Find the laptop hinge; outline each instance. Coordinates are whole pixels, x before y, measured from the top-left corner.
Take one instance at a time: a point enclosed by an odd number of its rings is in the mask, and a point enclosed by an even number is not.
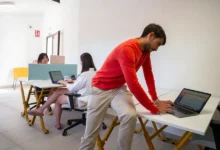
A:
[[[194,113],[199,114],[199,113],[191,110],[179,105],[174,105],[176,106],[186,110]]]

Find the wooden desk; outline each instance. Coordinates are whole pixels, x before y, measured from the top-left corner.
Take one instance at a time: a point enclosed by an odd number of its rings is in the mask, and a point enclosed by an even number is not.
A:
[[[211,97],[205,106],[200,114],[200,115],[190,117],[182,118],[178,118],[174,116],[169,114],[159,115],[154,115],[152,114],[140,104],[136,104],[136,108],[138,116],[138,119],[141,125],[141,127],[144,133],[144,136],[150,150],[155,150],[152,140],[157,136],[162,140],[166,139],[159,134],[168,126],[173,127],[184,130],[186,131],[179,141],[174,142],[176,145],[175,150],[178,150],[182,148],[185,143],[189,140],[194,133],[202,135],[204,135],[208,127],[220,100],[220,98],[212,97]],[[114,127],[120,124],[117,117],[116,117],[112,124],[109,128],[103,140],[98,135],[97,142],[99,150],[104,150],[104,145],[111,133]],[[168,100],[175,101],[180,92],[171,92],[158,97],[161,100]],[[146,129],[146,125],[148,121],[152,121],[153,126],[155,130],[154,134],[150,136]],[[165,125],[159,129],[157,128],[156,123],[160,123]],[[113,114],[113,110],[110,114],[114,115]],[[144,123],[142,119],[146,120]]]
[[[215,97],[210,97],[210,98],[200,114],[196,116],[187,117],[183,118],[178,118],[174,116],[169,114],[159,115],[153,115],[141,105],[140,104],[136,106],[137,111],[138,115],[138,119],[144,132],[145,139],[148,144],[150,150],[154,150],[154,147],[152,143],[152,139],[155,137],[168,126],[177,128],[186,131],[179,141],[176,142],[176,145],[175,150],[178,150],[182,148],[185,143],[189,140],[194,133],[202,135],[205,135],[207,129],[213,116],[216,109],[219,103],[220,99]],[[156,130],[155,135],[151,136],[150,137],[143,122],[142,118],[153,122],[153,125],[155,129]],[[170,100],[174,101],[177,97],[179,94],[179,92],[171,92],[169,93],[164,95],[159,98],[162,100]],[[160,129],[155,128],[155,123],[160,123],[165,125]]]
[[[31,126],[35,123],[36,117],[35,115],[30,121],[28,114],[27,113],[29,100],[31,95],[31,93],[33,93],[32,89],[34,88],[35,94],[34,92],[36,99],[36,108],[39,108],[41,103],[41,100],[44,95],[42,94],[49,88],[53,88],[64,87],[63,85],[59,84],[54,84],[50,81],[52,80],[29,80],[26,78],[21,78],[17,79],[20,81],[20,86],[22,98],[23,105],[24,109],[21,115],[25,117],[26,120],[30,127]],[[49,132],[46,128],[44,123],[43,116],[40,116],[39,115],[40,119],[42,130],[45,134],[48,134]],[[27,98],[26,100],[23,87],[23,83],[30,85],[30,86]],[[37,92],[36,87],[40,88],[42,89],[40,93]]]

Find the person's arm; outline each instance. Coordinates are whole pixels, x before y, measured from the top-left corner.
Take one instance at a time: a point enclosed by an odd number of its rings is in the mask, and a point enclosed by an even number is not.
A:
[[[125,79],[129,88],[132,93],[143,106],[151,112],[151,113],[156,114],[158,113],[158,109],[151,100],[150,100],[145,92],[139,83],[138,80],[136,73],[135,62],[135,55],[133,51],[130,47],[126,46],[116,55],[121,68]]]
[[[69,79],[64,80],[67,81],[69,83],[74,83],[75,80]]]
[[[86,86],[87,76],[83,74],[82,74],[79,76],[78,77],[74,82],[73,84],[69,84],[68,82],[63,80],[57,82],[60,83],[66,86],[68,90],[72,93],[74,93],[80,90]]]
[[[156,91],[155,84],[154,75],[153,75],[151,62],[150,55],[148,56],[147,57],[142,65],[143,70],[146,83],[148,87],[149,94],[150,94],[153,101],[156,101],[158,99]]]
[[[67,84],[66,86],[68,90],[72,93],[76,92],[85,87],[87,79],[87,76],[86,76],[82,74],[79,76],[78,77],[74,82],[73,84]]]

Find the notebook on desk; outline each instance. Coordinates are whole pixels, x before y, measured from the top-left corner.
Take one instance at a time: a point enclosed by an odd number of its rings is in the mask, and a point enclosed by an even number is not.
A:
[[[198,91],[188,89],[184,88],[179,95],[175,101],[173,105],[173,108],[174,112],[172,113],[171,114],[179,118],[187,117],[192,116],[194,116],[200,114],[200,113],[204,107],[208,100],[211,96],[211,94]]]

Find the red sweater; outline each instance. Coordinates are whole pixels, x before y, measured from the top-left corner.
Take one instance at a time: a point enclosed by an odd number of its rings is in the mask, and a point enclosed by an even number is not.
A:
[[[153,76],[151,64],[150,55],[149,53],[143,53],[139,45],[138,41],[137,37],[136,39],[132,39],[124,42],[114,49],[107,58],[104,63],[100,70],[98,71],[92,81],[92,86],[98,87],[99,88],[103,90],[108,90],[122,87],[126,82],[130,90],[139,102],[147,109],[151,111],[151,113],[156,114],[158,111],[158,109],[148,97],[147,95],[139,83],[138,80],[136,73],[141,66],[142,66],[144,74],[145,79],[149,90],[149,92],[153,100],[157,100],[157,94],[156,94],[154,78]]]

